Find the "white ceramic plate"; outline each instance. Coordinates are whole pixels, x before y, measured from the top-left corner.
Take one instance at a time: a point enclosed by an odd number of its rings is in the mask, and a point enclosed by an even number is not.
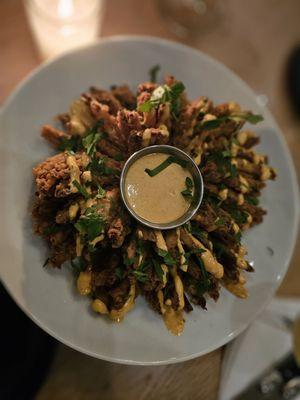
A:
[[[84,353],[106,360],[130,364],[164,364],[187,360],[211,351],[229,341],[242,331],[270,299],[286,272],[295,241],[298,217],[298,190],[292,161],[279,129],[269,112],[257,104],[256,97],[246,84],[224,66],[199,52],[178,44],[158,39],[142,37],[114,37],[67,54],[39,68],[24,81],[8,100],[1,114],[1,142],[0,146],[1,204],[1,278],[18,305],[41,327],[60,341]],[[263,194],[262,203],[268,210],[264,223],[250,231],[244,239],[249,252],[249,258],[254,261],[256,272],[248,275],[249,299],[245,301],[237,299],[224,290],[217,304],[209,301],[207,311],[197,308],[186,317],[185,331],[181,337],[172,336],[166,329],[161,318],[149,309],[143,299],[139,299],[134,310],[128,314],[124,322],[118,325],[91,313],[88,300],[75,293],[73,279],[69,270],[52,270],[42,268],[47,252],[41,240],[32,234],[29,210],[33,190],[32,167],[51,154],[51,149],[39,135],[40,125],[51,122],[53,116],[68,109],[69,102],[92,84],[106,88],[115,83],[128,83],[132,86],[147,79],[149,68],[158,62],[162,67],[162,73],[171,73],[184,82],[190,98],[207,95],[217,102],[235,100],[245,108],[264,114],[265,120],[257,129],[261,137],[259,151],[269,153],[271,163],[278,171],[278,180],[270,184]]]

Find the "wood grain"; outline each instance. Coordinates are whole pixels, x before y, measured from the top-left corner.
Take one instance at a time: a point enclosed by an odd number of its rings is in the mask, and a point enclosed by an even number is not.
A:
[[[200,399],[215,400],[219,377],[221,352],[219,350],[198,359],[175,365],[156,367],[125,366],[92,359],[68,348],[65,348],[58,353],[47,381],[37,397],[37,400],[79,400],[85,399],[90,400],[122,400],[126,399],[145,400],[175,400]]]
[[[295,45],[299,44],[300,32],[299,16],[300,10],[300,0],[281,1],[277,0],[253,0],[249,1],[228,0],[219,3],[226,6],[218,23],[209,30],[204,30],[198,38],[180,41],[200,49],[218,59],[239,74],[257,93],[266,95],[269,100],[268,104],[280,125],[293,155],[298,172],[300,171],[300,142],[299,121],[291,114],[285,89],[285,72],[287,57]],[[96,360],[60,345],[47,380],[37,396],[38,400],[79,400],[90,399],[112,400],[131,399],[140,400],[147,399],[176,400],[187,399],[208,400],[217,398],[218,384],[221,360],[221,349],[200,358],[182,364],[159,367],[133,367],[118,365]],[[40,63],[26,21],[21,0],[1,0],[0,5],[1,26],[0,31],[0,104],[4,100],[20,80]],[[158,13],[154,0],[108,0],[101,33],[105,36],[119,34],[146,34],[178,40],[169,30],[166,23]],[[300,246],[299,241],[288,273],[279,291],[279,295],[292,296],[300,296],[299,278]]]

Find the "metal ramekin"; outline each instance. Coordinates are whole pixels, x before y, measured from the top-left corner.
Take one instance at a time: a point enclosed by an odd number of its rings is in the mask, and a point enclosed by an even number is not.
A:
[[[142,149],[134,153],[126,162],[123,168],[120,179],[120,188],[122,199],[128,211],[137,221],[146,226],[156,229],[165,230],[174,228],[182,225],[189,221],[197,211],[201,203],[203,196],[204,188],[202,176],[199,169],[191,157],[183,151],[175,147],[167,145],[154,145]],[[138,159],[150,153],[163,153],[173,155],[188,162],[187,168],[190,172],[194,181],[194,196],[190,206],[186,213],[181,217],[176,220],[169,223],[152,223],[136,214],[130,206],[126,198],[125,177],[131,165]]]

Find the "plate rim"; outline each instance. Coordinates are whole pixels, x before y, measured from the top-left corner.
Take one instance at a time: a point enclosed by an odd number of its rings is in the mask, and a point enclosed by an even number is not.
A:
[[[245,330],[257,317],[267,305],[268,305],[283,279],[288,269],[297,240],[299,224],[300,204],[299,189],[296,171],[290,151],[284,136],[280,128],[272,114],[266,106],[264,112],[271,125],[273,125],[275,133],[281,145],[289,169],[293,192],[291,194],[294,204],[295,220],[292,232],[292,239],[289,243],[286,261],[280,273],[277,277],[277,285],[273,287],[264,301],[248,321],[216,343],[208,347],[204,350],[184,356],[174,357],[165,360],[153,361],[139,361],[109,356],[104,356],[61,337],[44,324],[24,305],[18,297],[13,294],[6,282],[1,281],[8,293],[15,302],[29,318],[41,328],[60,342],[82,353],[104,361],[114,362],[127,365],[143,365],[148,366],[161,365],[165,365],[187,361],[211,352],[219,348],[232,340]],[[200,54],[207,62],[230,75],[239,85],[255,98],[255,92],[240,76],[218,60],[197,49],[175,41],[148,35],[115,35],[106,37],[100,38],[95,42],[72,49],[49,60],[42,63],[32,71],[20,82],[15,87],[5,100],[0,109],[0,119],[4,117],[5,112],[17,97],[19,93],[33,78],[48,66],[53,64],[57,61],[67,57],[72,54],[97,47],[106,44],[117,42],[121,43],[128,42],[140,42],[160,45],[191,52],[198,55]]]

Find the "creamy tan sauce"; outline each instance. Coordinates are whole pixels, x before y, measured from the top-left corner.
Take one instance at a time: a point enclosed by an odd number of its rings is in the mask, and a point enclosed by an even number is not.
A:
[[[78,203],[74,203],[69,206],[69,219],[71,220],[75,219],[76,216],[79,210],[79,205]]]
[[[166,310],[163,316],[165,324],[168,330],[175,335],[179,336],[183,331],[184,325],[183,310],[175,310],[170,306],[166,306]]]
[[[129,294],[128,298],[121,309],[112,309],[110,312],[107,308],[106,304],[102,301],[100,299],[96,299],[92,301],[91,306],[94,311],[101,314],[108,314],[109,318],[114,321],[117,322],[121,322],[124,318],[125,314],[129,312],[134,306],[135,296],[136,289],[134,284],[132,284],[130,288]]]
[[[94,299],[91,305],[91,306],[94,311],[99,313],[102,314],[108,314],[109,312],[107,308],[107,307],[104,302],[99,299]]]
[[[188,177],[192,179],[190,172],[179,165],[174,163],[169,166],[155,176],[151,177],[145,172],[146,167],[151,170],[155,168],[168,158],[169,154],[157,153],[153,153],[140,158],[130,167],[125,179],[126,197],[129,204],[136,214],[148,221],[155,223],[168,223],[174,221],[182,216],[188,210],[190,203],[182,196],[181,192],[186,189],[185,179]]]
[[[174,310],[172,307],[171,301],[167,299],[165,303],[164,301],[164,297],[162,291],[160,290],[157,294],[161,310],[165,324],[168,330],[173,334],[179,336],[183,331],[184,326],[183,309]]]
[[[79,293],[84,296],[90,294],[91,290],[91,285],[92,275],[91,271],[83,271],[85,272],[80,272],[79,276],[77,280],[77,288]]]
[[[218,279],[222,278],[224,273],[224,270],[222,265],[216,260],[211,252],[197,239],[192,235],[186,231],[187,230],[181,228],[181,237],[183,241],[187,246],[191,248],[195,247],[196,248],[205,250],[205,252],[200,255],[201,260],[202,259],[205,269],[213,275]]]
[[[81,240],[80,235],[77,235],[76,238],[76,256],[79,256],[77,257],[81,256],[83,248],[84,247],[82,243],[81,244]]]
[[[225,286],[228,291],[229,291],[237,297],[244,299],[246,299],[248,296],[248,291],[244,284],[240,283],[225,282],[224,286]]]
[[[121,322],[124,318],[127,313],[134,307],[135,297],[135,284],[132,284],[130,288],[129,296],[122,308],[117,310],[118,309],[112,309],[109,314],[109,318],[116,322]]]

